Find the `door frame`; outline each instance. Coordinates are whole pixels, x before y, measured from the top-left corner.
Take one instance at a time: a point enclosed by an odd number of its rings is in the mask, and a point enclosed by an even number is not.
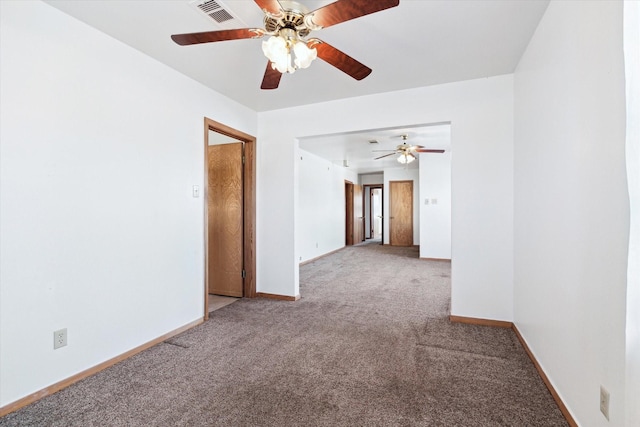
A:
[[[203,161],[204,179],[203,203],[204,207],[203,217],[204,229],[204,281],[203,285],[204,295],[204,319],[209,319],[208,302],[208,258],[208,161],[209,131],[213,131],[238,140],[244,143],[243,192],[243,260],[245,274],[243,285],[243,297],[252,298],[256,297],[256,285],[255,281],[256,275],[256,240],[255,236],[256,230],[256,138],[250,135],[205,117],[204,122],[204,157]]]

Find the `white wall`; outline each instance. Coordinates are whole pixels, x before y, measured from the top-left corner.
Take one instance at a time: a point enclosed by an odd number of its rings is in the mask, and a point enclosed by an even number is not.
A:
[[[378,173],[374,174],[361,174],[358,176],[359,182],[357,182],[361,185],[366,185],[383,184],[384,177],[384,173]]]
[[[552,1],[515,72],[515,323],[579,425],[588,426],[623,426],[625,391],[625,308],[627,241],[629,234],[629,209],[625,168],[625,107],[622,47],[622,2]],[[610,423],[599,411],[599,390],[601,384],[610,392]]]
[[[296,225],[296,238],[299,261],[306,261],[317,257],[345,246],[345,180],[357,183],[357,174],[350,169],[338,166],[311,153],[300,149],[297,158],[299,173],[298,219]]]
[[[626,402],[627,426],[640,425],[640,407],[637,403],[640,399],[640,2],[624,2],[624,38],[626,105],[626,153],[627,177],[629,189],[630,209],[629,253],[627,270],[626,361],[625,375],[626,379]]]
[[[383,200],[383,244],[389,244],[390,210],[389,211],[390,189],[390,181],[413,181],[413,245],[418,245],[420,237],[420,213],[419,209],[420,189],[419,169],[409,169],[402,167],[398,168],[390,168],[384,170],[384,188],[385,192]]]
[[[257,115],[113,39],[40,2],[0,2],[0,122],[0,236],[0,407],[203,317],[203,199],[191,198],[191,185],[203,185],[203,119],[204,115],[250,134],[256,134]],[[52,333],[59,328],[68,328],[68,346],[54,351]]]
[[[297,211],[298,185],[298,164],[294,159],[297,145],[296,138],[301,137],[377,128],[408,126],[416,124],[452,122],[451,140],[455,153],[452,164],[452,315],[511,321],[513,317],[513,76],[502,76],[381,94],[261,113],[258,120],[258,255],[258,291],[296,296],[298,289],[298,252],[294,235],[299,215]],[[278,242],[278,251],[272,251],[274,242]]]
[[[420,258],[451,259],[451,150],[441,154],[421,154],[419,159],[420,165],[420,192],[419,196],[420,234]]]

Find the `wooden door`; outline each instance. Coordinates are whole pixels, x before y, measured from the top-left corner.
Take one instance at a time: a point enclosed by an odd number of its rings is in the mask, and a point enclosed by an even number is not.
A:
[[[363,186],[355,184],[353,186],[353,215],[354,219],[353,226],[353,236],[354,244],[358,244],[365,240],[364,233],[364,214],[363,191]]]
[[[354,245],[354,237],[353,233],[354,225],[354,211],[353,198],[354,188],[353,184],[349,182],[345,182],[345,245]]]
[[[243,144],[239,142],[230,144],[212,145],[208,146],[207,154],[208,158],[208,276],[208,293],[236,297],[243,297],[243,170],[242,166]]]
[[[389,191],[389,209],[390,213],[389,230],[389,243],[394,246],[413,246],[413,181],[391,181]]]

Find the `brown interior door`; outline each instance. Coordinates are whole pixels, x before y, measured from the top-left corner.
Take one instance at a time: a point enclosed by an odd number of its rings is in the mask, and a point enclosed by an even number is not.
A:
[[[364,233],[365,229],[364,218],[364,207],[363,190],[363,186],[355,184],[353,186],[353,203],[354,229],[353,233],[354,237],[354,244],[357,244],[365,240]]]
[[[242,166],[243,144],[239,142],[230,144],[212,145],[208,146],[208,270],[208,293],[236,297],[243,297],[243,173]]]
[[[354,245],[354,236],[353,232],[354,228],[354,218],[353,189],[353,184],[349,182],[345,182],[345,245]]]
[[[394,246],[413,246],[413,181],[391,181],[389,191],[389,209],[390,213],[389,230],[389,243]]]

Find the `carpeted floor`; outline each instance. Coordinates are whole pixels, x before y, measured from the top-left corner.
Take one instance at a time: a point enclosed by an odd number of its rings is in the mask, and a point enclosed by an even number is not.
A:
[[[0,426],[546,426],[567,426],[562,416],[512,330],[449,323],[450,263],[419,260],[417,249],[370,244],[347,248],[300,268],[301,300],[296,302],[246,298],[212,313],[210,321],[1,419]]]

